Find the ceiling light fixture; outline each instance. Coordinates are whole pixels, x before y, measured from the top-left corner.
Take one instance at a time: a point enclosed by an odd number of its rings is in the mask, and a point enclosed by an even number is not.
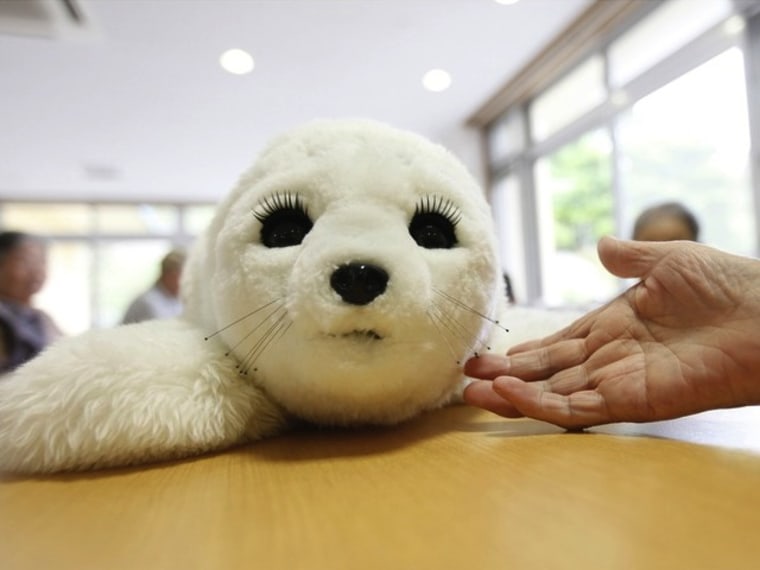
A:
[[[501,5],[512,5],[516,4],[520,1],[518,0],[495,0],[495,2]]]
[[[235,48],[225,51],[220,57],[219,62],[223,69],[232,74],[241,75],[249,73],[254,69],[254,61],[252,56],[244,50]]]
[[[425,73],[422,79],[423,86],[428,90],[434,92],[439,92],[444,91],[449,88],[452,82],[451,75],[446,71],[442,69],[432,69]]]

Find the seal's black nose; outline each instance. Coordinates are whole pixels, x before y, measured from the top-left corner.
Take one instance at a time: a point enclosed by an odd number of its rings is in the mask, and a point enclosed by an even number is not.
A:
[[[332,287],[346,303],[357,305],[364,305],[368,304],[385,291],[389,278],[388,273],[380,267],[370,264],[358,262],[352,262],[338,267],[331,275],[330,283]]]

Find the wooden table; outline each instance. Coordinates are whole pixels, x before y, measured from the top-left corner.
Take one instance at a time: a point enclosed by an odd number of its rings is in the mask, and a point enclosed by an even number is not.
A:
[[[712,412],[675,421],[644,425],[616,425],[581,433],[564,433],[555,427],[529,420],[509,420],[459,405],[430,414],[402,426],[388,429],[303,431],[212,456],[140,468],[38,478],[3,477],[0,487],[0,566],[3,570],[282,569],[603,569],[760,569],[760,408]]]

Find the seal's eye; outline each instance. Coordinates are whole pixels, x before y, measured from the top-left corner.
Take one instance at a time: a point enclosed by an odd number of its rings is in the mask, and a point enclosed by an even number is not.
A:
[[[291,193],[276,193],[265,200],[254,210],[254,216],[262,225],[260,234],[261,242],[266,246],[271,248],[288,247],[300,244],[311,229],[313,223],[303,202],[299,196]]]
[[[454,247],[458,242],[455,230],[456,226],[462,217],[453,204],[438,196],[426,196],[417,206],[409,226],[409,233],[419,246],[429,249],[449,249]]]

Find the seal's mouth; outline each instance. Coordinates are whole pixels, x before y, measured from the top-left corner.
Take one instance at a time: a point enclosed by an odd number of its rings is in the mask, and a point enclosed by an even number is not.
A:
[[[332,338],[337,338],[361,341],[367,340],[372,341],[383,340],[384,337],[374,330],[370,329],[358,329],[346,333],[338,334],[329,334],[328,336]]]

